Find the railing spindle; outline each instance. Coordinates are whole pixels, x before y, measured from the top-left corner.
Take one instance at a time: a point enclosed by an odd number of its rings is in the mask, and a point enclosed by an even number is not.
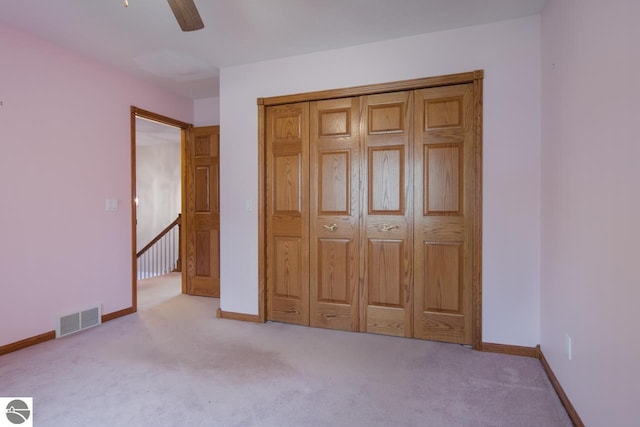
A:
[[[180,271],[181,265],[180,249],[181,241],[181,215],[179,214],[177,218],[140,251],[137,254],[137,276],[138,280],[156,277],[162,275],[175,271]]]

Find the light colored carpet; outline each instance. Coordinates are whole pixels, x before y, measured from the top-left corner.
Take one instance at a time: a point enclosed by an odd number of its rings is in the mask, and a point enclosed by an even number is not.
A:
[[[571,426],[570,420],[536,359],[478,352],[456,345],[359,333],[340,332],[275,323],[257,324],[215,318],[218,300],[181,295],[178,274],[162,278],[142,281],[139,286],[139,312],[82,332],[0,357],[0,396],[34,396],[34,426],[57,427],[176,426],[314,426],[387,427],[394,426]]]

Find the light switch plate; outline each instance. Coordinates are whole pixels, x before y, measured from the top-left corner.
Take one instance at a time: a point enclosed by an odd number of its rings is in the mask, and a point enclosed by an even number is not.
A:
[[[117,199],[106,199],[105,204],[105,210],[110,211],[117,211],[119,206],[118,201]]]

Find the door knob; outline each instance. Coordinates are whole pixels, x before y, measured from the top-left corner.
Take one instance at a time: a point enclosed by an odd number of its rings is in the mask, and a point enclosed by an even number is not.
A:
[[[338,228],[337,224],[334,223],[330,225],[323,225],[324,228],[330,230],[330,231],[334,231]]]
[[[385,224],[382,225],[382,231],[387,232],[385,231],[389,231],[393,229],[397,229],[400,227],[397,225],[390,225],[385,223]]]

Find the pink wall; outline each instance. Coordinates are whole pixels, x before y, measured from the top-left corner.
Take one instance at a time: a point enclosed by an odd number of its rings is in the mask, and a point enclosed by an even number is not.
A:
[[[542,18],[542,139],[541,314],[541,347],[555,373],[586,425],[591,426],[639,426],[638,401],[640,394],[640,333],[638,315],[640,304],[640,275],[638,271],[640,232],[640,149],[637,127],[640,122],[640,84],[638,78],[640,67],[640,32],[637,20],[640,15],[640,3],[636,0],[548,0]],[[571,336],[573,344],[572,361],[565,354],[565,334]]]
[[[257,201],[257,98],[470,71],[477,69],[485,69],[484,128],[484,186],[483,337],[485,341],[528,346],[539,344],[539,186],[540,110],[540,16],[416,36],[353,47],[221,69],[221,262],[221,305],[223,310],[245,313],[258,313],[257,276],[257,210],[246,211],[246,200]]]
[[[55,317],[102,303],[104,314],[131,306],[130,177],[130,131],[129,108],[133,105],[188,122],[193,121],[193,102],[148,85],[99,63],[82,57],[44,41],[5,27],[0,27],[0,128],[1,153],[0,158],[0,225],[0,346],[53,330]],[[105,198],[119,199],[120,209],[114,212],[105,211]]]

